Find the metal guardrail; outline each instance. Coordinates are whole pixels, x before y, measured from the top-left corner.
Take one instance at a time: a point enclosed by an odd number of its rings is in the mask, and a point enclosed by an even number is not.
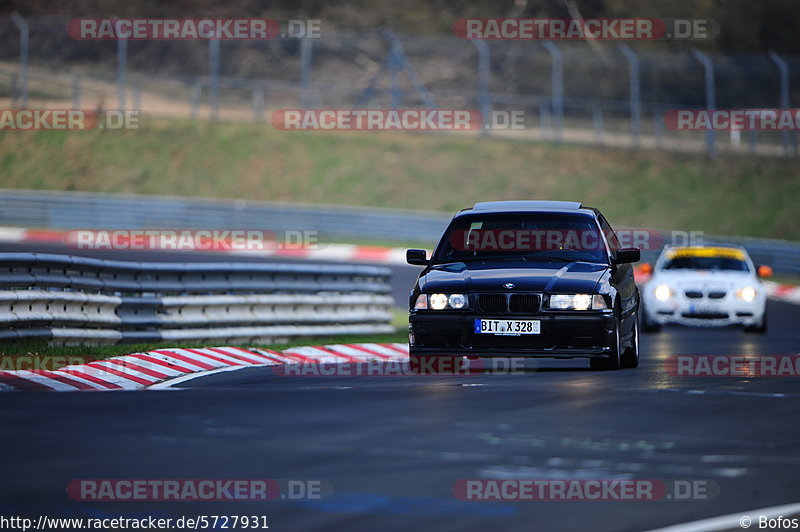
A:
[[[284,231],[316,231],[321,236],[408,241],[437,241],[450,219],[446,214],[420,211],[343,206],[327,206],[232,200],[191,199],[174,197],[15,190],[0,189],[0,225],[73,229],[229,229]]]
[[[396,209],[290,204],[236,200],[221,200],[177,198],[172,197],[0,189],[0,226],[41,227],[65,229],[251,229],[275,231],[317,231],[321,237],[427,242],[437,242],[452,216],[444,213]],[[800,242],[739,237],[714,237],[706,235],[706,242],[728,243],[745,246],[756,264],[769,264],[777,274],[800,275]],[[654,260],[659,250],[643,252],[643,260]],[[664,241],[669,242],[670,233],[663,232]]]
[[[117,261],[53,254],[21,253],[0,253],[0,339],[43,338],[71,343],[113,343],[206,340],[233,342],[270,342],[288,337],[391,332],[390,269],[374,266],[256,263],[166,263]]]

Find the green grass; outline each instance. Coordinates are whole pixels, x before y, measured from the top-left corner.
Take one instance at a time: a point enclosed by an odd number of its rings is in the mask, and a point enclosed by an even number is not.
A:
[[[797,215],[797,199],[800,195],[800,167],[795,159],[784,160],[727,155],[714,162],[699,155],[605,149],[513,140],[482,139],[453,135],[353,132],[290,132],[274,130],[270,125],[153,120],[146,129],[137,131],[40,132],[8,132],[0,134],[0,187],[14,188],[134,193],[410,208],[451,212],[480,200],[534,198],[579,200],[602,209],[613,224],[662,229],[699,230],[714,234],[756,236],[800,240],[800,219]]]
[[[44,341],[23,341],[0,345],[0,371],[15,369],[14,362],[10,357],[33,357],[29,363],[36,365],[38,360],[44,360],[42,369],[53,369],[71,364],[80,364],[116,356],[167,348],[201,348],[214,346],[214,342],[183,343],[157,343],[91,346],[69,346],[49,345]],[[293,340],[287,343],[251,346],[267,349],[280,350],[295,346],[352,343],[405,343],[408,339],[406,330],[402,329],[396,333],[371,335],[352,335],[313,337]]]

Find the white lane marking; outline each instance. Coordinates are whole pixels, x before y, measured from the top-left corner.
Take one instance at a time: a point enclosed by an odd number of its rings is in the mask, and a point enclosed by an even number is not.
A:
[[[758,524],[758,520],[761,515],[769,519],[794,514],[800,512],[800,503],[794,503],[785,505],[739,512],[717,517],[674,525],[662,528],[650,530],[646,532],[709,532],[722,531],[732,529],[745,529],[749,527],[759,528]],[[744,526],[744,518],[748,518],[748,525]]]
[[[275,365],[266,363],[264,364],[256,364],[244,366],[226,366],[218,368],[185,375],[174,379],[163,381],[147,387],[149,389],[168,389],[178,384],[198,378],[204,377],[218,373],[242,370],[243,369],[258,367],[271,367]]]

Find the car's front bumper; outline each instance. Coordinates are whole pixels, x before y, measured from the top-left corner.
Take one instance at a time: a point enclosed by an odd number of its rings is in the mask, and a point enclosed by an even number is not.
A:
[[[765,310],[766,301],[765,297],[758,297],[750,302],[743,301],[730,294],[724,298],[717,300],[702,299],[698,300],[687,298],[679,294],[671,297],[666,301],[660,301],[651,294],[645,297],[644,306],[649,321],[661,325],[673,324],[698,327],[751,326],[761,323]]]
[[[417,311],[410,314],[409,338],[411,355],[442,356],[521,357],[564,358],[608,358],[616,341],[615,331],[616,321],[612,311],[556,312],[531,315],[481,315],[443,311]],[[476,319],[523,320],[540,320],[540,334],[512,336],[474,333],[474,321]]]

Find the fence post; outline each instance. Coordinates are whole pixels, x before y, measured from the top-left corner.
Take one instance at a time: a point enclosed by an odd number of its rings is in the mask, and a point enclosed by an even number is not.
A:
[[[118,103],[118,109],[121,111],[125,110],[126,105],[127,73],[126,69],[127,55],[127,39],[123,38],[117,37],[117,81]],[[120,34],[119,28],[115,28],[116,34]]]
[[[390,93],[392,109],[397,110],[401,105],[402,97],[399,85],[399,79],[400,61],[397,55],[395,46],[390,41],[390,48],[388,60],[389,60],[389,67],[391,83]]]
[[[561,142],[562,138],[563,116],[563,108],[564,104],[563,97],[563,57],[560,50],[552,41],[544,40],[542,44],[550,55],[552,64],[551,69],[551,81],[552,85],[551,94],[551,103],[553,111],[554,139],[557,142]]]
[[[301,81],[302,107],[308,109],[312,105],[311,101],[310,86],[311,81],[312,45],[312,40],[308,38],[303,38],[301,41]]]
[[[138,113],[141,109],[141,80],[137,78],[133,85],[132,98],[132,108]]]
[[[264,89],[261,85],[253,88],[252,98],[253,118],[254,122],[263,122],[264,98]]]
[[[592,107],[594,138],[596,143],[602,145],[604,141],[603,138],[604,127],[603,118],[603,114],[602,109],[598,103],[595,103]]]
[[[18,74],[12,73],[10,76],[10,87],[12,107],[18,108],[18,102],[19,98],[18,89]]]
[[[780,74],[780,105],[782,109],[787,110],[789,107],[789,76],[788,67],[785,61],[778,54],[773,51],[769,51],[769,56],[778,67]],[[790,132],[786,130],[782,132],[784,153],[785,157],[789,155],[789,140]]]
[[[209,78],[210,92],[209,96],[210,102],[210,120],[217,120],[219,116],[219,100],[220,78],[220,43],[219,39],[213,38],[209,40]]]
[[[10,16],[13,22],[20,32],[20,67],[21,89],[21,108],[27,108],[29,91],[28,87],[29,71],[29,26],[26,20],[20,16],[16,11]]]
[[[692,49],[693,56],[703,65],[705,73],[705,91],[706,107],[710,112],[716,109],[715,93],[714,66],[712,61],[707,55],[696,49]],[[708,154],[712,158],[716,157],[715,132],[712,128],[706,132],[706,138]]]
[[[191,118],[196,120],[199,116],[200,105],[202,89],[201,84],[198,79],[192,87],[191,94],[192,107],[191,110]]]
[[[471,39],[470,41],[476,48],[478,52],[478,63],[479,75],[478,94],[479,104],[483,120],[483,128],[480,133],[483,135],[488,135],[490,130],[484,126],[489,123],[491,112],[491,100],[489,90],[490,66],[490,50],[487,44],[482,40]]]
[[[640,65],[638,55],[625,43],[619,43],[619,48],[625,57],[629,64],[630,90],[630,105],[631,127],[632,141],[634,146],[639,148],[641,140],[641,107],[640,84]]]
[[[80,75],[76,75],[73,77],[72,90],[72,109],[79,109],[81,102],[81,79]]]

